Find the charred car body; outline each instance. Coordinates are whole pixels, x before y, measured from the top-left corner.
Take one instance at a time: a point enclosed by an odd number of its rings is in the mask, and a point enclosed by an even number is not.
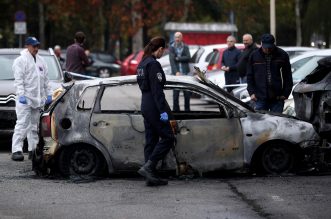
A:
[[[207,172],[221,170],[228,170],[242,172],[254,170],[274,174],[280,174],[294,170],[303,162],[314,162],[306,152],[319,144],[319,137],[311,124],[289,116],[256,112],[247,105],[232,96],[200,75],[199,78],[180,76],[167,76],[167,83],[165,89],[165,95],[170,105],[172,101],[173,90],[182,90],[189,91],[197,95],[206,95],[212,100],[214,104],[207,104],[200,98],[191,98],[191,112],[174,112],[173,115],[177,124],[176,134],[177,142],[172,151],[168,155],[161,168],[171,170],[177,169],[179,174],[191,169],[201,174]],[[110,174],[123,171],[136,171],[144,162],[144,124],[140,109],[141,95],[135,76],[126,76],[100,80],[72,82],[64,84],[64,92],[54,101],[49,109],[41,115],[40,141],[33,158],[33,166],[36,172],[40,174],[58,171],[65,175],[75,174],[82,175],[95,175],[105,171]]]
[[[331,56],[318,60],[318,66],[308,75],[295,87],[293,91],[293,95],[295,103],[296,116],[301,119],[312,123],[314,127],[319,134],[323,140],[323,150],[328,151],[325,156],[321,157],[322,161],[326,161],[331,159],[331,154],[329,151],[331,147]]]

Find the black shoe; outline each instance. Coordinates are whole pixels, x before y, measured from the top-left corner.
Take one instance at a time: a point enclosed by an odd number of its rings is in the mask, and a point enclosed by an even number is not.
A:
[[[14,161],[23,161],[24,160],[24,156],[22,152],[20,151],[12,153],[11,159]]]
[[[146,178],[147,181],[156,182],[158,181],[158,177],[156,176],[155,175],[154,170],[155,172],[155,168],[157,163],[153,162],[149,160],[148,159],[147,163],[138,170],[138,173]]]
[[[34,152],[30,151],[28,153],[28,159],[31,160],[32,160],[33,153]]]

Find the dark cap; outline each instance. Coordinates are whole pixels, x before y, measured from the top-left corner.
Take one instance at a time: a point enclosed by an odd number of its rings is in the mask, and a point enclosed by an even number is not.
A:
[[[261,40],[263,49],[264,48],[272,48],[274,47],[275,39],[273,35],[269,34],[263,34]]]
[[[34,37],[28,37],[27,39],[26,37],[25,44],[26,45],[32,45],[33,46],[40,45],[40,42]]]

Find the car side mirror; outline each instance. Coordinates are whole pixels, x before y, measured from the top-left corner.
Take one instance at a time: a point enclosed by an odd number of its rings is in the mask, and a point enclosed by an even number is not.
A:
[[[65,83],[69,82],[73,80],[73,76],[69,73],[71,72],[64,71],[63,76],[64,74],[64,81]]]

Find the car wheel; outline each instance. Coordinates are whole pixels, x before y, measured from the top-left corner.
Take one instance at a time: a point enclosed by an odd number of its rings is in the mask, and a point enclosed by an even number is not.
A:
[[[104,168],[104,162],[102,157],[94,148],[87,146],[77,146],[69,149],[63,150],[60,156],[59,163],[60,170],[63,175],[67,176],[71,175],[90,176],[97,176],[101,174]]]
[[[280,142],[276,142],[278,143],[273,143],[266,146],[262,152],[261,155],[261,163],[263,168],[266,173],[273,174],[281,174],[290,172],[293,168],[295,163],[295,159],[294,155],[290,149],[289,147],[290,146]]]
[[[105,78],[110,77],[111,73],[110,69],[108,68],[101,68],[98,70],[98,74],[100,78]]]

